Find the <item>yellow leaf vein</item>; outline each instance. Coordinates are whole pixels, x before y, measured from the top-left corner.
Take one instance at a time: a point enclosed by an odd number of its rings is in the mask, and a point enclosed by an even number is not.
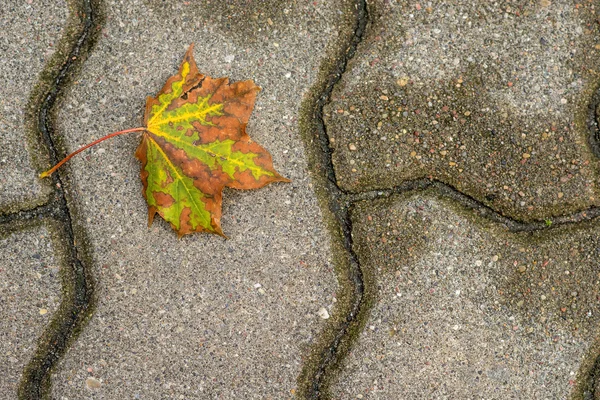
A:
[[[177,179],[181,181],[181,182],[193,204],[196,207],[198,215],[202,216],[202,207],[195,201],[194,197],[189,190],[175,166],[170,160],[159,144],[149,135],[146,136],[151,140],[163,157],[169,167],[175,174]],[[177,201],[179,199],[174,199]],[[210,225],[210,221],[209,222]]]

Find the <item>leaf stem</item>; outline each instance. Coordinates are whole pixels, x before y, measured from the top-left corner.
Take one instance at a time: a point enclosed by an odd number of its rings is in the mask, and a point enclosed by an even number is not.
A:
[[[40,178],[44,178],[49,176],[53,173],[61,166],[74,156],[79,153],[107,139],[120,135],[133,132],[145,131],[147,129],[143,127],[134,128],[118,131],[105,136],[84,146],[68,155],[54,166],[50,169],[44,172],[39,175]]]

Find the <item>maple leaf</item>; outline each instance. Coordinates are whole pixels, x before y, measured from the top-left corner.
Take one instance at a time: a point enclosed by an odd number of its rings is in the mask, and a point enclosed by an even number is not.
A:
[[[41,176],[47,176],[75,154],[109,137],[128,132],[143,131],[142,140],[135,154],[142,164],[141,175],[144,196],[148,205],[148,220],[150,226],[156,213],[166,220],[180,236],[195,232],[210,232],[224,236],[220,224],[222,204],[222,191],[224,187],[239,189],[256,189],[272,182],[290,182],[273,169],[271,154],[247,135],[246,128],[259,88],[250,80],[232,83],[226,78],[215,79],[199,73],[193,54],[193,44],[187,51],[177,74],[169,78],[156,97],[148,97],[146,107],[143,127],[116,132],[79,149]]]

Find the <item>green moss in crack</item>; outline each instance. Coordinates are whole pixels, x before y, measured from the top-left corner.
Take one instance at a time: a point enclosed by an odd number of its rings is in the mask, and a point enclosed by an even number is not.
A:
[[[73,246],[64,238],[68,236],[62,223],[56,220],[46,219],[45,224],[49,231],[55,253],[59,259],[61,287],[61,302],[58,309],[52,316],[51,320],[38,340],[35,353],[24,369],[19,389],[19,399],[37,398],[40,393],[44,399],[50,399],[51,377],[53,371],[56,367],[56,361],[77,338],[93,313],[95,306],[95,302],[80,298],[81,287],[82,283],[80,274],[73,262]],[[93,286],[90,274],[84,272],[86,280],[84,284],[88,293],[93,293]],[[87,263],[91,262],[91,257],[85,253],[79,256]]]
[[[298,388],[297,395],[302,398],[312,398],[318,388],[320,398],[330,398],[328,389],[341,363],[363,328],[372,303],[369,298],[371,291],[370,287],[371,283],[370,276],[363,276],[364,283],[367,287],[362,298],[362,305],[358,315],[350,316],[359,295],[357,286],[354,280],[357,273],[351,255],[345,245],[349,232],[344,233],[342,224],[338,218],[347,218],[349,204],[343,193],[334,188],[329,180],[331,176],[328,163],[329,152],[324,152],[321,143],[318,113],[319,102],[339,67],[340,60],[345,57],[349,38],[353,38],[357,15],[354,2],[346,1],[343,16],[338,24],[339,35],[320,67],[320,71],[315,82],[301,104],[299,127],[304,143],[313,185],[322,213],[324,221],[331,235],[330,243],[338,285],[336,306],[331,317],[310,350],[304,361],[301,373],[297,380]],[[336,348],[331,347],[345,326],[345,330]],[[348,324],[349,318],[353,318],[352,322]]]
[[[89,0],[95,11],[95,24],[88,33],[90,39],[80,50],[78,57],[74,60],[68,58],[79,38],[84,27],[83,17],[85,10],[80,0],[68,0],[69,13],[63,35],[55,47],[55,51],[47,62],[30,94],[25,114],[25,129],[29,151],[34,167],[41,172],[47,170],[51,163],[49,151],[40,133],[42,127],[39,126],[39,114],[45,98],[51,91],[56,90],[57,97],[49,115],[49,123],[55,127],[56,114],[61,102],[80,69],[89,52],[95,43],[105,18],[105,14],[100,0]],[[69,152],[62,136],[56,133],[53,137],[54,146],[60,154],[68,154]],[[66,63],[70,63],[70,69],[66,79],[62,80],[60,87],[54,88],[60,70]],[[41,180],[42,184],[51,185],[51,180]]]

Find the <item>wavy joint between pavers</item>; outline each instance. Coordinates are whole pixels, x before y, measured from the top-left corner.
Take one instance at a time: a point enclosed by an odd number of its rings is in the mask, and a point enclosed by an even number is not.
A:
[[[61,242],[62,300],[58,310],[54,315],[38,341],[34,355],[25,368],[21,380],[18,392],[19,399],[38,399],[50,397],[51,371],[88,320],[94,310],[93,282],[90,270],[86,266],[90,264],[89,250],[86,246],[85,232],[74,223],[67,196],[60,175],[56,173],[52,180],[53,191],[47,201],[34,207],[24,204],[14,212],[0,214],[0,224],[13,226],[48,217],[55,234]],[[69,83],[76,69],[81,65],[96,39],[101,21],[99,0],[70,0],[69,5],[70,13],[65,35],[61,39],[59,49],[64,48],[64,52],[57,51],[41,73],[31,98],[28,113],[28,124],[31,150],[41,144],[45,149],[48,163],[54,163],[59,157],[54,130],[54,119],[57,100],[65,86]],[[38,160],[36,167],[40,169],[42,163]]]
[[[320,205],[332,236],[332,250],[336,259],[336,273],[341,289],[338,295],[338,307],[334,317],[324,329],[304,363],[298,382],[298,395],[308,399],[328,398],[328,389],[331,377],[360,331],[366,319],[367,313],[364,276],[358,258],[353,249],[351,221],[349,217],[350,200],[338,185],[333,166],[326,128],[323,118],[323,107],[330,102],[332,91],[341,78],[349,62],[356,52],[358,45],[362,40],[368,23],[368,8],[365,0],[356,0],[353,11],[356,17],[350,34],[338,44],[333,60],[327,60],[322,64],[317,81],[302,104],[300,127],[309,160],[309,168],[313,176]]]

